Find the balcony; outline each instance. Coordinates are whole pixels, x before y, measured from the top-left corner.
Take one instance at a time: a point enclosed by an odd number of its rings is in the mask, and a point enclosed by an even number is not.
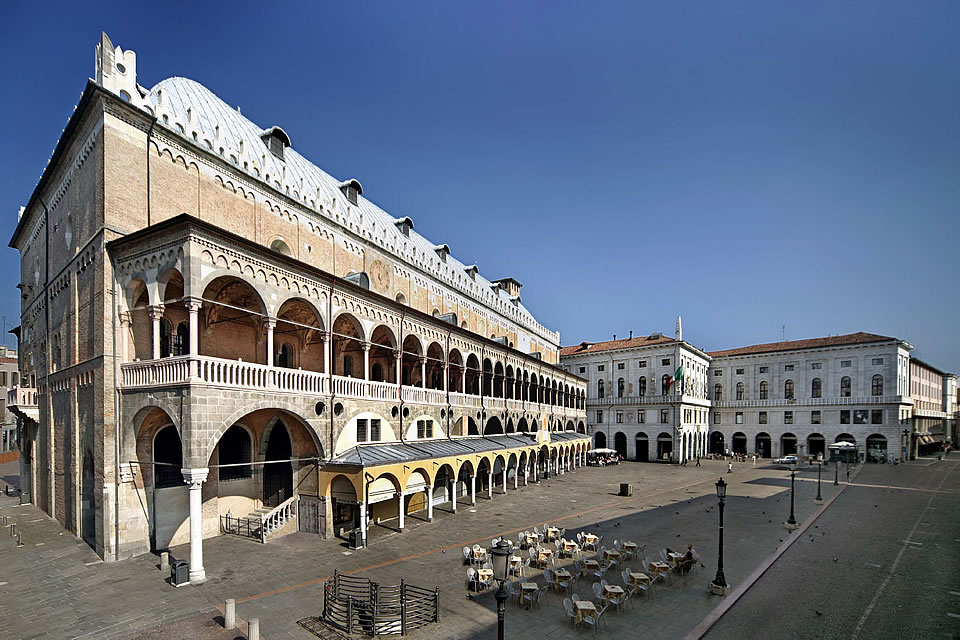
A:
[[[37,389],[28,387],[15,386],[8,390],[7,399],[7,407],[19,417],[39,422],[38,395]]]
[[[269,366],[261,364],[203,356],[177,356],[157,360],[139,361],[121,365],[121,388],[127,390],[194,385],[242,390],[321,395],[333,395],[340,397],[397,402],[402,398],[403,402],[432,405],[446,405],[448,396],[450,406],[474,409],[525,411],[536,413],[552,413],[571,417],[584,416],[584,411],[569,407],[470,394],[434,389],[380,382],[303,370]],[[20,389],[32,393],[34,411],[36,411],[36,390]],[[16,388],[9,392],[12,404]]]
[[[847,406],[856,405],[896,404],[904,402],[903,396],[895,395],[888,396],[841,397],[825,398],[785,399],[741,400],[716,401],[711,404],[715,408],[760,408],[771,407],[780,408],[803,407],[817,407],[842,405]]]
[[[588,398],[587,401],[588,406],[606,407],[628,405],[643,405],[660,404],[677,403],[685,401],[690,402],[704,402],[703,398],[695,398],[691,396],[683,396],[679,394],[665,395],[631,396],[596,398]]]

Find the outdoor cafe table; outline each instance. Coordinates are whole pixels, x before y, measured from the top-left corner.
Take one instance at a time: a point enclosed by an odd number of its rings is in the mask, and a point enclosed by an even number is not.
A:
[[[572,576],[569,570],[565,568],[559,568],[554,571],[555,576],[562,579],[568,579]]]
[[[521,595],[530,592],[535,592],[539,589],[537,583],[533,582],[525,582],[521,584]]]
[[[549,527],[547,530],[547,534],[546,539],[549,541],[555,540],[560,534],[560,529],[557,527]]]
[[[562,540],[562,548],[564,552],[571,554],[573,553],[578,549],[576,541]]]
[[[636,585],[650,582],[650,578],[647,574],[640,572],[629,572],[629,577],[632,585]]]
[[[585,616],[595,617],[597,613],[595,605],[590,600],[578,600],[573,602],[574,607],[576,614],[576,622],[581,622]]]
[[[683,553],[673,552],[666,554],[673,564],[678,564],[684,557]]]
[[[669,573],[670,567],[667,563],[659,562],[650,562],[650,569],[652,569],[655,574],[664,574]]]
[[[535,534],[527,534],[525,537],[525,541],[528,546],[535,546],[539,541],[539,537]]]
[[[605,598],[609,598],[611,596],[618,596],[623,595],[624,591],[623,588],[618,585],[607,584],[603,586],[603,591],[605,595]]]
[[[584,542],[588,544],[592,544],[596,543],[599,539],[597,535],[590,533],[584,533],[583,538]]]
[[[628,541],[623,541],[622,545],[625,551],[633,551],[635,550],[639,547],[636,543]]]
[[[481,563],[487,559],[487,550],[481,547],[473,550],[474,560],[479,563]]]
[[[593,559],[588,559],[583,561],[583,564],[586,569],[592,569],[596,570],[600,568],[599,562]]]
[[[510,568],[511,572],[515,571],[522,566],[523,561],[521,557],[517,556],[510,556]]]
[[[604,553],[605,559],[613,559],[618,560],[622,554],[620,552],[614,549],[607,549]]]

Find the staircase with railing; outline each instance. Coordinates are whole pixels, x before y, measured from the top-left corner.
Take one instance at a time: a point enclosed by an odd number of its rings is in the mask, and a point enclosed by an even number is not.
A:
[[[297,521],[299,495],[295,495],[274,508],[261,508],[244,517],[237,517],[227,514],[220,517],[221,533],[247,537],[265,543],[275,534],[279,532],[289,523]]]

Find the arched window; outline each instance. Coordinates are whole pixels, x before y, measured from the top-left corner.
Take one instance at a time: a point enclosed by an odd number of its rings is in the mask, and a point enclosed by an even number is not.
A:
[[[343,358],[343,372],[345,377],[353,377],[353,361],[352,356],[344,355]],[[405,384],[408,384],[408,381],[405,381]]]
[[[787,379],[784,384],[784,399],[794,399],[794,384],[793,380]]]
[[[878,374],[872,377],[871,392],[872,396],[883,396],[883,377]]]
[[[172,328],[170,322],[165,318],[160,318],[160,358],[170,357],[171,353],[171,348]]]
[[[670,374],[664,374],[662,378],[661,385],[662,390],[661,395],[667,395],[669,390],[670,382]]]
[[[173,356],[181,356],[189,354],[189,328],[188,323],[182,322],[177,325],[176,333],[173,338]]]
[[[603,380],[599,380],[597,384],[597,397],[600,398],[604,398],[604,382]]]
[[[383,382],[383,370],[382,365],[378,362],[372,363],[371,372],[371,380],[378,382]]]
[[[743,382],[738,382],[736,388],[736,400],[743,400],[744,396],[745,386]]]
[[[811,385],[811,398],[822,398],[822,381],[818,378],[813,378]]]
[[[233,425],[224,433],[219,442],[219,465],[243,465],[241,466],[219,466],[219,480],[226,481],[252,477],[252,467],[245,464],[252,461],[252,454],[251,439],[247,431],[239,425]]]
[[[759,389],[759,399],[768,399],[768,381],[761,381]]]
[[[282,239],[277,239],[272,242],[270,246],[271,250],[286,256],[292,256],[291,252],[288,246]]]
[[[714,387],[714,401],[722,401],[722,387],[720,383],[716,383]]]
[[[618,380],[617,389],[618,397],[623,397],[625,388],[625,382],[623,378],[619,378]]]
[[[638,395],[642,397],[646,395],[647,386],[647,382],[645,376],[640,376],[638,383]]]
[[[841,378],[840,387],[840,397],[851,397],[851,386],[852,388],[851,379],[848,375]]]
[[[276,355],[275,362],[275,366],[285,368],[292,368],[294,364],[293,361],[293,349],[291,345],[285,342],[281,346]]]

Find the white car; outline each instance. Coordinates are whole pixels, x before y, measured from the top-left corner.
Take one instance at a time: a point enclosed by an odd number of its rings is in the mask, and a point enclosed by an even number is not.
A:
[[[775,464],[785,465],[798,464],[799,460],[798,456],[794,455],[788,455],[774,460]]]

